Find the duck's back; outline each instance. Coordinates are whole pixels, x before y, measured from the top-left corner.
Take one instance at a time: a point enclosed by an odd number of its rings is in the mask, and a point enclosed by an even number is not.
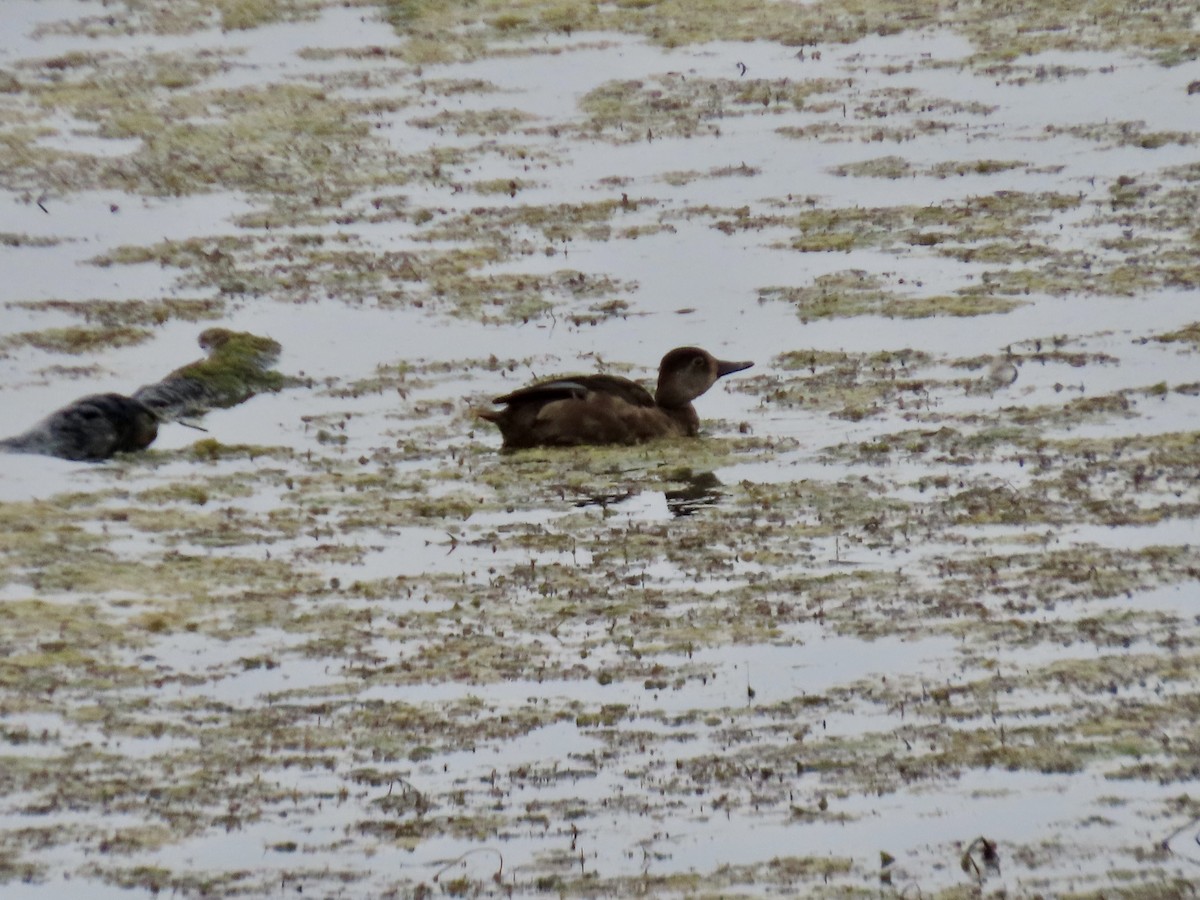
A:
[[[539,382],[497,398],[494,402],[506,405],[501,411],[481,411],[482,416],[498,425],[504,438],[504,447],[514,449],[541,446],[568,446],[588,444],[629,444],[685,432],[655,402],[654,398],[646,388],[628,379],[610,375],[586,375],[560,378]]]
[[[592,374],[551,379],[532,384],[500,397],[495,398],[493,402],[510,406],[525,405],[535,405],[568,398],[581,399],[603,395],[616,399],[634,406],[651,407],[655,406],[654,398],[645,387],[627,378],[603,374]]]

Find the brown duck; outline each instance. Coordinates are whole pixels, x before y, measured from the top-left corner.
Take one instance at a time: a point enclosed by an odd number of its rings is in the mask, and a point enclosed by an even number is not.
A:
[[[633,444],[666,437],[697,435],[700,421],[691,401],[705,393],[721,377],[750,367],[752,363],[719,360],[700,348],[682,347],[669,351],[660,363],[657,387],[653,395],[640,384],[622,377],[602,374],[571,376],[542,381],[497,398],[492,402],[505,405],[501,410],[479,410],[479,416],[496,424],[503,435],[503,449],[592,444]]]

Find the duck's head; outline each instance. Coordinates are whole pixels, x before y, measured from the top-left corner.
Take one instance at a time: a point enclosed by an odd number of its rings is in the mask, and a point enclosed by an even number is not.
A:
[[[704,350],[693,347],[682,347],[669,351],[661,360],[655,399],[659,406],[667,408],[682,408],[707,391],[720,377],[749,368],[754,364],[748,361],[731,362],[717,359]]]

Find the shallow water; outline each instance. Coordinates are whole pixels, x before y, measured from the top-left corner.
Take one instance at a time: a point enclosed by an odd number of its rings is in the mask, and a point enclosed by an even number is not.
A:
[[[121,6],[57,1],[8,4],[0,41],[5,170],[0,218],[0,382],[11,432],[88,392],[136,390],[200,355],[195,337],[212,324],[275,338],[290,386],[161,432],[151,451],[93,466],[11,455],[0,470],[4,576],[0,583],[0,884],[5,897],[304,894],[753,895],[892,889],[909,894],[1178,892],[1196,879],[1196,725],[1200,492],[1196,482],[1196,177],[1188,85],[1200,79],[1197,60],[1165,66],[1139,52],[1134,25],[1099,21],[1074,50],[987,55],[997,33],[923,29],[800,48],[766,40],[659,44],[630,30],[521,33],[529,22],[447,26],[428,9],[405,38],[370,6],[318,8],[314,17],[222,30],[208,8],[165,35]],[[686,343],[757,364],[701,397],[702,440],[607,450],[498,454],[499,437],[470,410],[536,376],[598,368],[648,380],[665,349]],[[996,842],[999,870],[983,865],[978,838]],[[442,27],[444,58],[422,36]]]

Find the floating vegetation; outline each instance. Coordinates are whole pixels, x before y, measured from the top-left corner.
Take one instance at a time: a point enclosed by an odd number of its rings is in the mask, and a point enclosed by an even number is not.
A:
[[[0,353],[9,353],[21,347],[31,347],[45,352],[78,355],[96,352],[101,349],[131,346],[139,344],[151,338],[153,333],[147,329],[122,325],[101,325],[93,327],[61,327],[6,335],[0,338]]]
[[[1007,161],[983,159],[972,162],[948,162],[937,163],[923,170],[915,167],[902,156],[888,155],[868,160],[835,166],[830,170],[838,176],[879,177],[891,179],[924,175],[942,178],[971,175],[989,175],[1020,168],[1029,169],[1028,164],[1018,161]]]
[[[180,367],[156,383],[139,388],[133,395],[134,399],[152,409],[163,421],[201,414],[213,408],[224,408],[236,405],[263,391],[279,391],[286,382],[282,374],[269,368],[278,358],[282,349],[279,343],[269,338],[222,328],[210,328],[201,333],[198,344],[208,353],[206,358]]]
[[[460,136],[467,135],[485,135],[506,134],[513,130],[522,131],[528,128],[530,123],[537,121],[537,117],[522,110],[512,109],[495,109],[481,112],[472,110],[456,112],[443,110],[433,116],[413,118],[410,123],[420,128],[436,130]]]
[[[1178,330],[1154,336],[1153,340],[1163,343],[1185,343],[1200,346],[1200,323],[1192,323]]]
[[[50,247],[57,246],[61,241],[55,238],[39,237],[14,233],[0,233],[0,246],[11,247]]]
[[[836,166],[831,171],[838,176],[879,177],[894,179],[911,176],[914,172],[913,167],[902,157],[894,155],[889,155],[882,157]]]
[[[219,318],[225,310],[225,302],[219,298],[211,299],[163,298],[159,300],[93,300],[73,301],[59,300],[19,301],[9,303],[9,307],[37,311],[53,311],[75,316],[89,323],[97,323],[120,334],[119,329],[131,326],[157,326],[173,320],[192,321]]]
[[[710,178],[721,178],[735,176],[751,177],[761,174],[761,170],[743,163],[737,166],[729,166],[713,168],[706,172],[692,171],[684,171],[668,172],[658,177],[663,181],[673,186],[682,186],[699,179]]]
[[[170,419],[264,395],[229,419],[250,430],[118,455],[101,467],[9,456],[0,513],[1,881],[198,895],[531,895],[854,894],[1187,893],[1196,873],[1183,848],[1196,821],[1197,521],[1196,326],[1185,302],[1196,287],[1200,168],[1188,161],[1187,74],[1174,66],[1200,53],[1187,5],[1084,10],[1024,1],[1004,5],[531,0],[527,2],[189,1],[111,6],[41,25],[0,74],[0,184],[12,199],[0,249],[13,264],[3,351],[13,400],[124,370],[113,347],[142,346],[184,322],[224,320],[201,337],[208,355],[138,392]],[[661,333],[764,346],[755,369],[707,398],[698,439],[504,454],[471,408],[545,373],[596,368],[644,377],[642,345]],[[278,342],[303,330],[311,390],[284,394]],[[1075,101],[1121,79],[1101,122]],[[170,53],[157,35],[191,35]]]
[[[766,41],[792,47],[852,42],[865,37],[940,26],[962,31],[979,49],[975,52],[982,65],[1014,60],[1022,56],[1050,51],[1136,49],[1172,63],[1194,58],[1200,50],[1187,12],[1177,9],[1146,8],[1124,12],[1118,17],[1102,11],[1094,21],[1081,19],[1071,10],[1024,0],[1007,8],[1000,17],[973,7],[937,3],[914,10],[911,6],[890,2],[847,10],[840,2],[777,6],[746,0],[731,3],[670,0],[619,3],[610,7],[581,2],[539,2],[524,4],[515,12],[510,4],[492,0],[466,6],[441,4],[428,0],[389,4],[389,17],[397,32],[408,39],[405,56],[423,63],[474,58],[492,51],[493,42],[561,33],[612,31],[638,34],[666,47],[713,41]]]
[[[802,320],[849,316],[878,315],[892,317],[921,318],[940,315],[973,316],[1006,312],[1020,305],[1020,301],[973,290],[963,290],[954,295],[936,296],[897,292],[880,276],[861,270],[848,270],[818,276],[811,285],[803,287],[766,287],[759,290],[759,302],[781,301],[793,304]]]
[[[580,107],[589,117],[579,128],[579,136],[604,136],[619,143],[669,137],[688,137],[719,134],[721,119],[802,108],[812,95],[840,89],[841,83],[820,80],[789,82],[771,82],[760,80],[704,79],[667,76],[650,85],[640,82],[611,82],[591,91],[580,100]]]
[[[1081,126],[1072,126],[1060,128],[1047,126],[1047,134],[1068,134],[1077,137],[1109,143],[1119,146],[1133,146],[1153,150],[1168,144],[1189,145],[1195,140],[1194,135],[1190,132],[1171,131],[1167,132],[1147,132],[1144,122],[1133,122],[1127,121]]]

